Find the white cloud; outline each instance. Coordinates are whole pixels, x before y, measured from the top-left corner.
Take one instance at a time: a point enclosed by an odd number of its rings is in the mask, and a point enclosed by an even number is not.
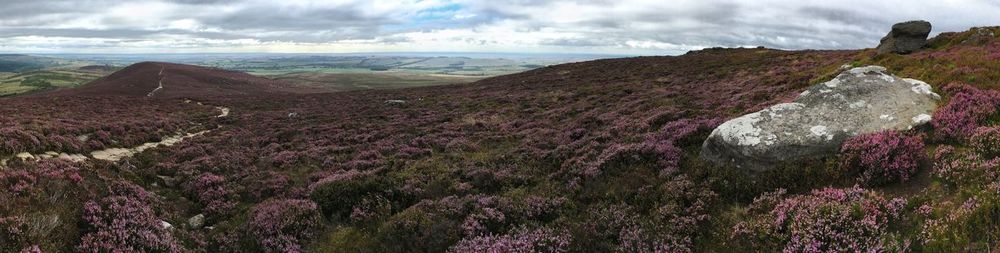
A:
[[[788,49],[839,49],[873,47],[893,22],[924,18],[935,25],[934,31],[961,31],[973,26],[1000,25],[1000,5],[990,0],[877,1],[865,0],[821,1],[779,0],[672,0],[345,0],[323,1],[288,0],[200,1],[183,0],[135,1],[90,0],[85,3],[65,0],[25,2],[0,0],[0,51],[17,52],[346,52],[371,51],[448,51],[677,54],[688,50],[717,46],[764,46]]]

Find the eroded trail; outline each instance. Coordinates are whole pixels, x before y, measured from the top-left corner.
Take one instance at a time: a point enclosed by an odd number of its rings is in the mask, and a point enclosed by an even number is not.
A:
[[[165,76],[163,73],[165,67],[161,66],[161,68],[158,74],[160,77],[159,81],[158,82],[158,87],[154,89],[146,95],[148,96],[146,97],[152,97],[158,91],[163,89],[163,82],[165,78]]]
[[[157,147],[163,146],[167,147],[175,145],[187,139],[203,135],[213,130],[204,130],[199,132],[189,133],[179,133],[174,135],[161,138],[161,141],[155,142],[148,142],[138,146],[127,148],[111,148],[90,152],[89,155],[79,154],[70,154],[51,151],[42,153],[34,154],[27,152],[18,153],[13,157],[0,160],[0,166],[6,166],[7,161],[14,158],[26,161],[55,158],[77,162],[82,162],[91,159],[103,160],[112,162],[131,157],[146,150]],[[221,112],[215,117],[219,118],[226,117],[230,114],[231,109],[227,107],[218,106],[214,107]],[[221,125],[215,128],[217,129],[222,126]]]

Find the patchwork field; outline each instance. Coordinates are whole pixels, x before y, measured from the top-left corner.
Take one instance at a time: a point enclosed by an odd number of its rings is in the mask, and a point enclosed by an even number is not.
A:
[[[393,89],[453,84],[469,83],[486,78],[477,76],[446,75],[442,74],[428,74],[394,71],[383,71],[379,72],[339,73],[309,72],[299,72],[267,76],[273,79],[310,87],[318,88],[335,91],[365,90],[368,89]]]
[[[114,69],[93,68],[87,69],[57,69],[33,71],[22,73],[16,73],[0,74],[0,96],[9,96],[18,94],[73,87],[82,85],[111,73]]]

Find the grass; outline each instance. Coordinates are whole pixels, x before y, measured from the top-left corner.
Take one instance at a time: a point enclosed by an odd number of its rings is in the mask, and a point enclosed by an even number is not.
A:
[[[342,91],[376,89],[392,89],[441,85],[451,84],[468,83],[482,79],[482,77],[447,75],[427,74],[396,71],[376,72],[334,72],[321,71],[317,72],[298,72],[271,76],[272,79],[284,81],[295,84],[337,91]]]
[[[61,88],[67,88],[79,86],[104,76],[111,72],[98,72],[84,71],[72,69],[53,69],[49,70],[42,70],[16,74],[10,74],[0,75],[0,97]]]

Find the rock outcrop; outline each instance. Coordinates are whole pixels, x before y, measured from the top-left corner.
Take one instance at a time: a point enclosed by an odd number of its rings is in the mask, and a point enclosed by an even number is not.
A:
[[[918,50],[927,44],[927,38],[932,28],[931,23],[925,21],[919,20],[917,21],[910,21],[896,24],[892,26],[892,30],[884,37],[881,40],[881,42],[877,49],[878,54],[896,53],[899,54],[908,54]]]
[[[767,170],[780,163],[833,155],[837,153],[841,144],[847,137],[885,130],[904,130],[929,122],[940,96],[933,92],[930,85],[918,80],[898,77],[887,73],[885,68],[877,66],[867,66],[846,70],[830,81],[812,86],[798,96],[793,102],[780,104],[727,121],[715,129],[704,143],[701,154],[702,158],[723,166],[730,166],[757,171]]]

